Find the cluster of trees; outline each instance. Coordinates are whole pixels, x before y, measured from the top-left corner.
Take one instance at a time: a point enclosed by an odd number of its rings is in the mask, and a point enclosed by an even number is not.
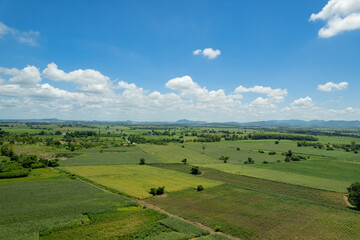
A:
[[[297,144],[298,147],[312,147],[322,149],[331,150],[338,149],[342,149],[348,152],[352,152],[357,153],[360,149],[360,144],[355,144],[357,143],[353,142],[350,144],[333,144],[327,143],[329,144],[323,144],[319,142],[314,143],[312,142],[302,141],[298,141]]]
[[[219,142],[221,140],[221,136],[209,134],[200,134],[197,138],[192,141],[197,142]]]
[[[194,175],[200,175],[201,173],[201,172],[198,166],[194,166],[193,168],[192,166],[190,173]]]
[[[221,160],[225,163],[227,163],[228,159],[229,161],[229,156],[222,156],[218,159]]]
[[[161,195],[165,193],[165,186],[162,187],[155,188],[151,188],[149,192],[149,193],[154,196],[157,195]]]
[[[281,140],[282,139],[291,140],[295,140],[304,141],[302,140],[309,141],[318,141],[318,137],[317,139],[316,137],[307,135],[307,136],[300,135],[286,134],[268,133],[256,133],[252,134],[248,134],[248,137],[254,140],[265,139],[277,139]]]
[[[293,154],[291,150],[287,150],[289,151],[283,154],[287,157],[285,157],[285,162],[296,161],[306,160],[306,157],[301,155],[297,155]]]
[[[248,160],[243,163],[245,164],[254,164],[254,160],[250,157],[248,157]]]
[[[360,182],[356,182],[352,184],[351,184],[349,188],[347,188],[348,192],[348,199],[351,204],[355,206],[360,210]]]
[[[58,166],[58,159],[49,160],[47,159],[39,158],[35,155],[25,155],[27,154],[16,155],[13,150],[11,145],[7,144],[3,144],[1,148],[1,155],[6,156],[10,158],[10,160],[3,160],[0,164],[0,178],[6,178],[25,177],[30,173],[31,169],[49,167],[53,167]]]

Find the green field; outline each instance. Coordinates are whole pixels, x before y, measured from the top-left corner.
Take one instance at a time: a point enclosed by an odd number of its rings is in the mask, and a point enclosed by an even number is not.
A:
[[[30,181],[25,182],[3,183],[0,184],[0,220],[0,239],[37,239],[40,232],[51,231],[58,229],[79,225],[86,221],[86,214],[94,212],[102,212],[116,209],[122,207],[134,205],[134,203],[127,200],[120,196],[106,193],[83,182],[76,180],[62,179],[56,180]]]
[[[181,173],[174,171],[143,165],[120,165],[118,166],[114,165],[112,166],[82,166],[62,167],[62,169],[86,178],[96,183],[119,191],[127,195],[139,198],[145,198],[153,196],[149,194],[150,188],[166,186],[165,187],[166,192],[170,192],[182,190],[188,188],[195,189],[198,185],[202,185],[205,187],[213,187],[221,184],[221,182],[199,178],[190,174]]]
[[[360,230],[360,219],[358,213],[347,209],[339,200],[340,195],[311,189],[250,178],[229,174],[220,175],[212,170],[203,176],[224,181],[229,183],[199,192],[187,190],[171,193],[166,198],[150,198],[146,200],[183,217],[200,222],[213,228],[219,227],[225,232],[246,239],[331,239],[356,239]]]
[[[61,160],[60,163],[61,166],[75,166],[98,165],[111,165],[128,164],[126,165],[133,164],[139,164],[140,158],[145,158],[147,163],[158,163],[160,162],[150,154],[145,153],[140,149],[135,146],[133,147],[126,147],[103,149],[101,153],[99,149],[93,150],[89,150],[77,151],[75,152],[81,154],[79,155],[65,160]]]

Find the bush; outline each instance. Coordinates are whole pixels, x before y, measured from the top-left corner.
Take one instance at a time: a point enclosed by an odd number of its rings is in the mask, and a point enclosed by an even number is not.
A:
[[[139,164],[141,165],[145,165],[145,159],[144,158],[140,158],[140,160]]]
[[[236,151],[240,151],[240,148],[239,147],[235,148],[238,150]]]
[[[149,193],[154,196],[159,195],[161,195],[165,193],[165,186],[162,187],[155,188],[151,188],[149,192]]]
[[[200,185],[197,187],[197,191],[203,191],[204,189],[202,185]]]
[[[221,226],[217,226],[219,225],[215,226],[215,232],[221,232],[222,230]]]
[[[0,172],[0,179],[5,178],[12,178],[25,177],[29,175],[30,171],[29,169],[19,168],[21,169],[12,170],[14,171],[4,172]]]
[[[276,152],[274,151],[272,151],[267,154],[271,155],[276,155]]]
[[[347,187],[348,195],[348,199],[351,204],[355,206],[359,209],[360,209],[360,182],[354,182],[356,183],[352,183],[348,189]]]
[[[193,166],[190,173],[194,175],[200,175],[201,173],[201,171],[200,171],[198,166],[195,166],[194,168]]]
[[[187,159],[185,158],[181,161],[185,166],[187,163]]]
[[[270,162],[266,161],[263,161],[263,164],[268,164]]]
[[[275,144],[279,144],[279,141],[275,141]]]

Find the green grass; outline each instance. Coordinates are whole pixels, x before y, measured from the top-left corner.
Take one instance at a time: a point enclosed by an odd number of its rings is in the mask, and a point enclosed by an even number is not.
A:
[[[338,207],[342,208],[346,206],[344,199],[344,195],[341,193],[325,191],[312,188],[310,188],[284,183],[271,181],[257,178],[228,173],[214,169],[206,168],[202,168],[202,173],[201,177],[213,180],[224,182],[233,186],[249,190],[260,192],[265,192],[269,194],[273,194],[282,196],[287,198],[294,199],[298,199],[319,205],[327,206]],[[159,167],[176,171],[183,172],[188,172],[192,166],[180,165],[156,165]]]
[[[242,175],[270,180],[274,181],[287,183],[325,190],[340,192],[346,192],[346,188],[353,182],[351,182],[344,180],[325,178],[314,176],[305,175],[297,173],[280,171],[276,170],[257,167],[246,165],[220,164],[204,164],[199,166],[215,169],[230,173]],[[286,163],[278,163],[281,164],[288,164]]]
[[[198,240],[229,240],[231,239],[223,235],[217,234],[212,234],[208,236],[203,236],[196,239]]]
[[[200,222],[215,229],[217,225],[226,233],[245,239],[355,239],[359,236],[360,230],[360,220],[358,212],[354,212],[345,208],[341,209],[337,207],[319,205],[315,203],[287,197],[282,195],[264,192],[248,190],[231,185],[223,185],[207,189],[201,192],[196,192],[189,190],[171,193],[165,198],[150,198],[146,200],[151,203],[159,206],[171,212],[192,220]]]
[[[0,239],[32,239],[37,236],[43,231],[50,231],[71,226],[82,224],[86,219],[83,214],[94,212],[102,212],[116,209],[120,207],[134,205],[134,203],[119,196],[102,191],[78,180],[62,179],[56,180],[31,181],[23,182],[4,183],[0,184],[0,222]]]
[[[210,157],[205,154],[200,153],[187,148],[182,148],[180,144],[158,145],[142,144],[137,145],[144,151],[152,155],[156,158],[162,163],[180,163],[186,157],[188,164],[214,163],[220,162],[220,160]]]
[[[29,175],[30,176],[18,178],[16,178],[0,179],[0,184],[3,183],[14,182],[33,181],[41,180],[56,179],[63,179],[66,177],[65,176],[57,171],[50,168],[41,168],[37,169],[32,169]]]
[[[278,160],[284,160],[285,157],[279,153],[275,155],[268,155],[269,151],[265,151],[264,153],[259,153],[258,150],[243,149],[237,150],[237,146],[238,146],[236,142],[232,144],[224,144],[222,142],[218,143],[211,143],[201,144],[197,143],[185,144],[185,148],[192,150],[198,153],[202,153],[203,151],[202,147],[205,146],[205,155],[213,158],[217,160],[222,156],[228,156],[229,158],[228,163],[237,164],[241,164],[248,160],[249,156],[253,159],[255,163],[262,163],[263,161],[274,162]],[[217,162],[221,162],[220,160]]]
[[[119,191],[128,195],[140,198],[146,198],[152,196],[149,193],[150,188],[165,186],[165,191],[169,192],[182,190],[188,188],[195,188],[199,185],[203,185],[205,187],[212,187],[221,184],[221,182],[199,178],[190,174],[181,173],[174,171],[143,165],[114,165],[110,166],[82,166],[62,167],[62,169],[86,178],[96,183]]]
[[[189,238],[204,236],[202,235],[207,235],[210,233],[209,231],[202,228],[198,227],[194,225],[183,221],[177,218],[172,217],[168,217],[168,218],[163,219],[159,222],[162,224],[168,227],[177,232],[185,233],[189,235],[191,237]]]
[[[54,232],[48,235],[41,237],[41,239],[52,239],[107,239],[144,239],[152,236],[156,236],[162,233],[167,233],[171,230],[160,224],[158,221],[166,217],[166,215],[160,213],[150,209],[130,208],[126,208],[118,211],[96,214],[90,214],[89,217],[91,221],[90,223],[77,227]]]
[[[121,147],[117,148],[102,149],[104,150],[101,153],[99,149],[91,150],[76,151],[75,153],[81,153],[78,156],[64,160],[62,160],[59,162],[61,166],[75,166],[98,165],[104,165],[135,164],[139,163],[140,158],[145,158],[146,163],[155,163],[159,162],[151,155],[144,152],[137,147]]]

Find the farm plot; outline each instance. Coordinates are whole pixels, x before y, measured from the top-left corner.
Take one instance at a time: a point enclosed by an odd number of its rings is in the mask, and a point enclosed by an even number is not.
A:
[[[139,144],[138,146],[144,151],[152,155],[156,158],[163,163],[180,163],[185,157],[190,165],[191,164],[214,163],[218,163],[219,160],[208,156],[199,152],[194,151],[188,148],[182,148],[182,145],[178,144],[161,145]]]
[[[229,158],[228,163],[237,164],[241,164],[248,160],[249,157],[253,159],[255,163],[261,163],[264,161],[270,162],[274,162],[278,160],[284,160],[284,156],[279,153],[273,155],[269,155],[270,151],[266,150],[261,153],[257,150],[252,151],[249,149],[241,149],[237,143],[238,142],[225,143],[219,142],[221,143],[210,143],[202,144],[196,143],[186,144],[184,148],[190,149],[196,152],[200,153],[204,152],[205,155],[213,158],[218,160],[222,156],[228,156]],[[205,149],[202,147],[205,146]]]
[[[96,165],[109,165],[132,164],[138,164],[140,159],[141,158],[145,158],[147,163],[158,163],[159,161],[155,159],[152,155],[146,153],[137,147],[124,147],[107,149],[103,149],[102,151],[98,149],[94,150],[78,151],[75,153],[81,153],[78,156],[64,160],[60,161],[60,166],[75,166]]]
[[[171,193],[165,198],[150,198],[145,201],[159,206],[169,211],[191,220],[197,221],[213,228],[218,228],[222,231],[244,239],[356,239],[360,232],[360,220],[358,212],[354,212],[346,208],[342,209],[335,207],[318,205],[297,199],[291,199],[283,196],[248,190],[229,185],[223,185],[208,189],[201,192],[197,192],[189,190]]]
[[[164,169],[162,169],[145,165],[117,165],[112,166],[80,166],[64,167],[60,168],[86,178],[96,183],[119,191],[125,194],[139,198],[146,198],[152,196],[149,192],[151,188],[165,186],[165,191],[170,192],[182,190],[188,188],[195,188],[199,185],[202,185],[207,188],[216,186],[222,184],[221,182],[200,178],[192,175]]]
[[[75,226],[85,222],[86,218],[83,214],[94,212],[102,212],[116,209],[122,207],[134,205],[134,203],[119,196],[107,193],[77,180],[63,179],[54,180],[32,181],[25,182],[5,183],[0,184],[0,224],[0,239],[38,239],[39,232],[54,231],[66,227]]]
[[[230,173],[242,175],[270,180],[275,181],[298,185],[314,188],[332,191],[341,192],[346,192],[346,188],[354,181],[349,181],[345,178],[342,180],[331,178],[329,175],[329,178],[317,177],[316,173],[312,176],[297,173],[259,167],[255,167],[261,164],[247,165],[221,164],[203,164],[199,166],[216,169],[222,171]],[[274,165],[288,164],[290,163],[277,163]],[[289,164],[298,164],[294,162]]]

